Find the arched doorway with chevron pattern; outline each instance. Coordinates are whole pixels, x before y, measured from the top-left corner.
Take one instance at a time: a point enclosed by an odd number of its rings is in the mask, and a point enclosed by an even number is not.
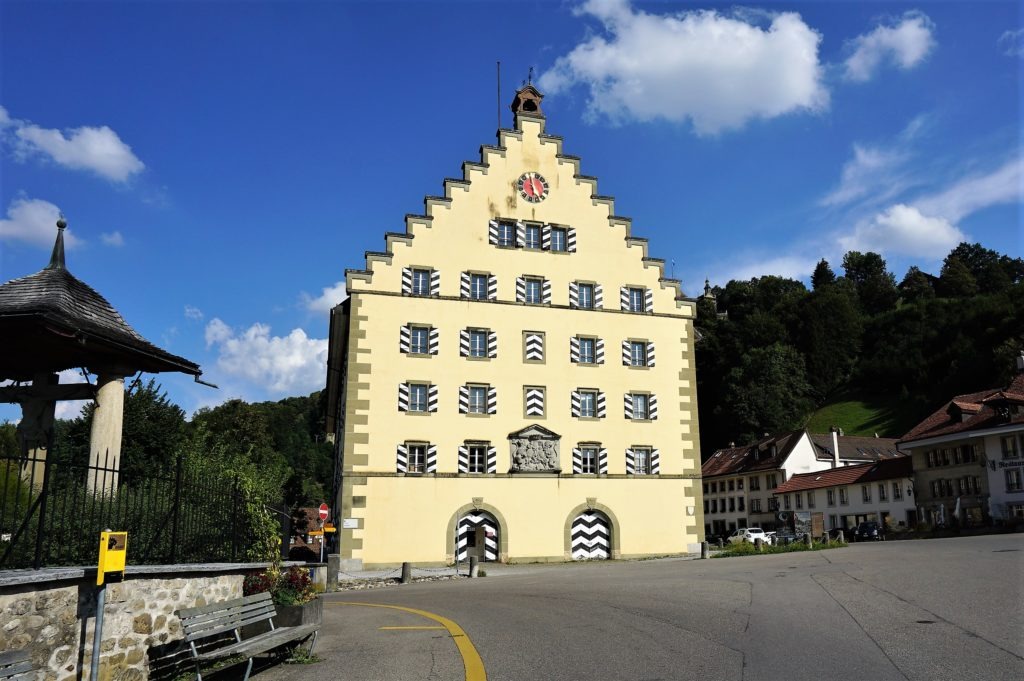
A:
[[[499,540],[500,524],[494,516],[484,511],[473,510],[460,517],[458,522],[455,548],[457,562],[463,562],[474,556],[481,562],[490,562],[497,561],[499,557]]]
[[[612,537],[612,525],[608,517],[599,510],[588,509],[575,517],[571,526],[571,555],[574,560],[603,560],[611,557]]]

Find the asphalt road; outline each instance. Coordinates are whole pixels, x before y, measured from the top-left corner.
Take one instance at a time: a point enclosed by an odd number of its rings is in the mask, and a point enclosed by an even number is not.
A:
[[[466,666],[466,648],[477,652],[490,681],[648,680],[677,679],[767,681],[1024,680],[1024,534],[852,545],[838,550],[709,560],[679,560],[500,567],[484,579],[425,583],[375,590],[342,592],[326,597],[324,628],[316,650],[324,661],[308,666],[286,665],[260,671],[255,681],[371,681],[456,680],[479,681],[481,670]],[[347,604],[353,602],[417,609],[427,615],[396,609]],[[462,628],[454,632],[431,615]]]

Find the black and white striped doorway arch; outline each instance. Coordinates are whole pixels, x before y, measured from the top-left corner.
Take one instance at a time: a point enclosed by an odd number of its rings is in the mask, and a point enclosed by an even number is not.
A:
[[[500,527],[496,519],[489,513],[482,511],[471,511],[460,519],[457,527],[456,540],[456,562],[466,561],[471,556],[475,556],[482,562],[486,561],[493,562],[498,560],[499,536]]]
[[[611,554],[611,524],[608,518],[604,513],[594,510],[587,510],[574,519],[571,526],[571,552],[573,560],[608,559]]]

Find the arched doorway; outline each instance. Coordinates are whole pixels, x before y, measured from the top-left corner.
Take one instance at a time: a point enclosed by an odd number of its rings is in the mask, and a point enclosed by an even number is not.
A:
[[[602,512],[588,509],[574,518],[571,527],[571,555],[574,560],[607,559],[611,556],[611,524],[607,516]]]
[[[460,518],[457,526],[456,545],[456,561],[461,562],[475,556],[481,562],[498,560],[499,552],[499,536],[500,526],[497,520],[489,513],[473,509]]]

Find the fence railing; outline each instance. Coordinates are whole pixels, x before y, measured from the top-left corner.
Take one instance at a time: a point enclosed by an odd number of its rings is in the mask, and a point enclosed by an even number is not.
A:
[[[52,449],[43,455],[0,459],[0,569],[31,568],[94,564],[97,556],[99,532],[108,529],[128,532],[127,560],[131,564],[163,564],[238,561],[243,559],[252,532],[243,509],[246,501],[235,477],[214,477],[186,466],[181,456],[163,471],[142,474],[118,471],[109,459],[98,465],[63,461]]]

